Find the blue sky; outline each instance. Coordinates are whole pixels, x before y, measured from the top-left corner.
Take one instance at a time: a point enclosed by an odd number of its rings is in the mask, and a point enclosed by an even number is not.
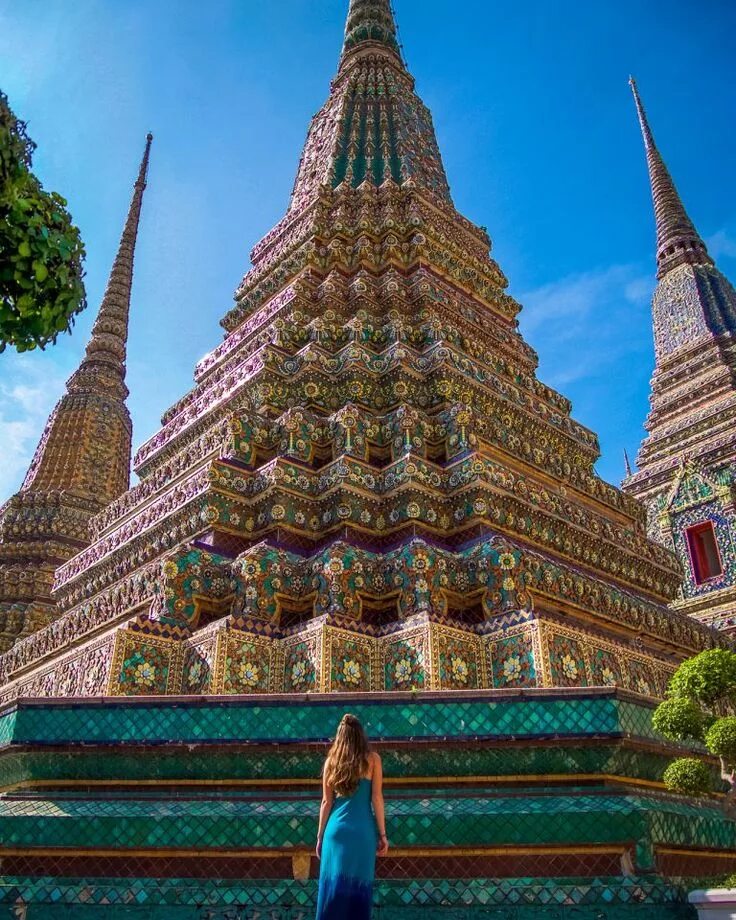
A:
[[[736,53],[736,3],[725,0],[622,0],[526,0],[512,4],[486,0],[394,0],[402,39],[420,94],[432,110],[455,202],[466,216],[489,229],[496,258],[511,281],[510,292],[524,304],[521,328],[540,356],[539,377],[572,399],[575,417],[599,432],[603,454],[597,470],[616,483],[623,474],[622,449],[634,454],[642,437],[653,360],[649,300],[654,283],[654,230],[642,145],[626,78],[636,74],[655,133],[691,215],[723,270],[736,281]],[[18,487],[49,412],[83,352],[117,244],[147,130],[156,134],[138,247],[128,370],[135,447],[157,430],[161,414],[191,386],[194,363],[221,340],[219,320],[229,309],[252,246],[278,221],[285,209],[309,119],[326,97],[340,47],[348,0],[46,0],[0,0],[0,84],[39,145],[34,168],[48,187],[64,194],[86,242],[89,307],[71,335],[43,354],[0,356],[0,500]]]

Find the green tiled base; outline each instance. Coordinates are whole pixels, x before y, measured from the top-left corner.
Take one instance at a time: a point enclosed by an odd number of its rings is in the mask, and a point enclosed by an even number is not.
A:
[[[348,707],[365,723],[372,738],[425,740],[449,737],[457,739],[555,736],[594,737],[600,735],[630,735],[661,741],[651,726],[651,707],[641,700],[632,701],[619,691],[557,691],[515,692],[497,691],[411,694],[405,693],[337,700],[332,696],[249,698],[162,699],[101,701],[19,702],[0,715],[0,748],[8,744],[151,743],[174,740],[186,744],[209,742],[293,742],[298,740],[327,741]]]
[[[101,755],[98,750],[77,750],[65,753],[38,751],[0,756],[0,790],[27,783],[96,780],[144,781],[154,776],[162,782],[256,782],[264,777],[276,780],[317,784],[324,756],[322,751],[304,748],[296,752],[284,747],[277,750],[261,749],[216,750],[203,746],[170,753],[164,759],[155,750],[117,751],[114,757]],[[519,775],[565,775],[572,781],[578,775],[601,774],[659,782],[670,759],[665,752],[626,749],[620,744],[585,746],[558,745],[501,747],[489,744],[479,748],[447,744],[404,747],[398,750],[381,748],[385,774],[389,779],[406,775],[428,778],[515,777]]]
[[[725,818],[719,808],[690,804],[661,795],[627,795],[585,790],[530,790],[508,795],[487,788],[460,796],[443,788],[390,796],[386,827],[395,847],[499,847],[624,845],[630,841],[647,841],[668,846],[736,850],[736,823]],[[318,803],[316,794],[283,794],[274,799],[266,793],[193,793],[186,798],[146,792],[124,792],[109,798],[104,793],[27,795],[0,798],[0,823],[3,846],[21,849],[38,848],[148,850],[168,847],[173,840],[181,851],[310,848],[316,836]]]
[[[469,908],[463,906],[422,908],[374,908],[372,920],[697,920],[697,913],[686,904],[659,905],[655,907],[645,904],[612,907],[602,904],[579,907],[560,905],[549,906]],[[283,907],[265,913],[258,908],[239,908],[207,909],[163,906],[156,908],[141,906],[96,907],[87,905],[69,906],[31,905],[21,913],[15,908],[0,909],[0,920],[313,920],[314,910]]]
[[[649,702],[616,690],[579,689],[379,695],[23,701],[0,714],[0,830],[5,871],[30,877],[0,876],[0,920],[123,920],[312,920],[316,880],[300,881],[304,855],[313,847],[317,824],[319,770],[329,737],[346,709],[356,712],[380,747],[387,777],[387,828],[397,855],[376,886],[376,920],[440,920],[693,920],[684,892],[664,878],[736,869],[736,825],[712,802],[697,802],[666,794],[658,781],[675,750],[652,730]],[[596,873],[617,872],[622,857],[642,878],[595,878]]]
[[[682,890],[657,880],[618,877],[595,879],[477,879],[461,881],[421,880],[376,883],[374,920],[474,920],[481,917],[502,920],[688,920],[696,918]],[[316,882],[281,882],[277,892],[271,883],[254,881],[246,883],[213,881],[194,883],[190,880],[76,880],[38,879],[4,879],[0,891],[0,918],[58,920],[116,920],[128,917],[155,920],[312,920],[316,894]]]

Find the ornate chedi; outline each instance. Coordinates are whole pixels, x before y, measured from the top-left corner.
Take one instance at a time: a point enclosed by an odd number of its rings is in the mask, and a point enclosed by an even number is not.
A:
[[[736,291],[716,266],[686,212],[654,140],[639,94],[631,81],[645,143],[656,217],[658,283],[653,302],[656,365],[652,381],[651,411],[647,421],[648,435],[638,454],[638,471],[627,476],[624,490],[644,502],[648,511],[650,536],[674,550],[681,562],[686,577],[673,607],[701,621],[731,631],[736,625]]]
[[[724,640],[708,627],[668,609],[682,578],[674,553],[647,537],[644,507],[594,475],[597,438],[571,418],[569,402],[535,379],[536,355],[520,336],[504,276],[489,254],[490,239],[455,211],[431,122],[402,60],[389,0],[351,0],[342,59],[328,101],[311,124],[287,216],[258,246],[224,323],[225,340],[196,367],[194,389],[164,415],[161,429],[136,455],[139,482],[92,518],[90,544],[55,572],[56,619],[0,656],[3,708],[0,712],[0,917],[88,920],[142,917],[158,920],[305,920],[313,914],[318,866],[313,854],[321,758],[332,727],[348,706],[360,715],[385,759],[391,856],[379,864],[377,920],[478,920],[624,920],[692,917],[678,880],[736,869],[736,827],[714,803],[700,804],[666,794],[660,777],[674,750],[651,727],[651,708],[681,658]]]
[[[51,594],[55,569],[90,543],[89,520],[129,488],[132,426],[126,403],[125,365],[134,253],[152,139],[149,135],[120,244],[86,352],[81,364],[68,381],[65,392],[51,414],[20,491],[0,507],[0,652],[4,652],[18,639],[49,623],[56,614]]]
[[[396,689],[616,685],[658,696],[679,659],[715,642],[712,632],[667,610],[682,577],[673,554],[647,538],[642,506],[594,475],[598,439],[570,417],[570,402],[535,379],[536,355],[517,332],[518,305],[506,292],[507,281],[489,254],[489,237],[454,210],[430,114],[418,98],[398,50],[393,16],[386,2],[354,2],[351,7],[342,57],[330,97],[311,124],[287,215],[252,251],[252,263],[224,320],[225,340],[196,367],[194,389],[163,415],[161,430],[138,450],[134,465],[141,483],[114,500],[91,521],[92,544],[56,569],[54,593],[59,617],[0,657],[4,697],[92,692],[119,694]]]

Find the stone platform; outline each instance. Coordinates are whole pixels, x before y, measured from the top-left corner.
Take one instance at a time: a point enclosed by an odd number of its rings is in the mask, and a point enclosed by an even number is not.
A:
[[[695,881],[736,870],[736,822],[726,819],[716,803],[702,803],[666,794],[659,779],[674,750],[651,729],[651,701],[622,690],[552,690],[239,697],[21,700],[0,713],[0,857],[0,917],[95,920],[137,917],[158,920],[307,920],[313,913],[318,865],[312,854],[319,799],[319,771],[329,735],[346,709],[357,713],[364,721],[384,760],[391,855],[380,862],[376,894],[378,920],[421,917],[574,920],[693,917],[686,893]]]

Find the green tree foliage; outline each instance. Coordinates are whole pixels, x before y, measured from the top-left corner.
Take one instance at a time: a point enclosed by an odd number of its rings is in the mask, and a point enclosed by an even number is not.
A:
[[[658,708],[653,717],[653,723],[656,730],[670,739],[678,741],[703,740],[703,730],[704,714],[699,705],[690,699],[682,697],[671,697],[664,701]]]
[[[726,649],[713,649],[701,653],[680,666],[670,682],[667,699],[663,701],[654,713],[653,724],[656,730],[671,740],[680,742],[690,740],[702,743],[709,753],[720,759],[722,779],[730,785],[725,804],[729,810],[736,807],[736,717],[725,714],[733,709],[736,698],[736,654]],[[670,764],[664,775],[665,784],[670,790],[690,795],[700,795],[714,791],[713,772],[701,758],[681,758]]]
[[[73,224],[64,199],[55,192],[46,192],[31,171],[33,153],[36,146],[26,133],[26,125],[12,113],[6,95],[0,92],[0,353],[9,345],[23,352],[55,342],[59,333],[70,329],[74,318],[86,305],[82,263],[85,253],[78,229]]]
[[[690,795],[699,796],[712,790],[712,772],[704,761],[696,758],[681,758],[670,764],[665,771],[663,779],[666,785],[671,790]]]
[[[669,696],[691,699],[705,706],[710,706],[719,701],[736,700],[736,655],[725,649],[712,649],[684,662],[678,669],[670,683]]]

